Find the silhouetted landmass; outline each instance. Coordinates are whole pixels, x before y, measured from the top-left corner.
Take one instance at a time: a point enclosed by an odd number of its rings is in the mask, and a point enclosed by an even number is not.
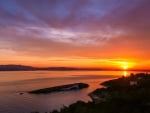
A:
[[[89,70],[93,71],[92,70],[94,71],[95,70],[102,70],[99,68],[81,68],[67,67],[40,67],[42,68],[38,67],[27,66],[21,65],[0,65],[0,71],[36,71],[41,70],[42,71],[46,70],[51,71],[72,71],[79,70],[84,71]]]
[[[97,89],[88,95],[92,98],[93,101],[91,102],[86,103],[81,101],[75,102],[77,103],[72,104],[68,107],[65,107],[60,110],[61,111],[55,111],[49,113],[150,113],[150,74],[142,73],[138,73],[140,74],[132,74],[128,77],[123,77],[105,82],[101,84],[105,87]]]
[[[73,67],[35,67],[31,66],[17,65],[0,65],[0,71],[39,71],[37,70],[42,71],[122,71],[122,69],[114,68],[87,68]],[[131,69],[127,71],[140,71],[140,72],[142,71],[149,72],[150,70],[146,70],[138,69],[134,70],[136,69]]]
[[[29,93],[34,94],[44,94],[56,92],[67,91],[76,90],[85,89],[83,88],[87,88],[90,86],[88,84],[82,83],[73,83],[75,84],[71,84],[59,86],[47,88],[40,89],[31,91],[29,91]]]
[[[28,71],[37,70],[37,68],[30,66],[16,65],[0,65],[0,71]]]

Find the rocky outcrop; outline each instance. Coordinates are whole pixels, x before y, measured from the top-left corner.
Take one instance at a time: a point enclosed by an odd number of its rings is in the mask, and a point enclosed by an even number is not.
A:
[[[67,91],[76,90],[85,89],[83,88],[87,88],[90,86],[88,84],[82,83],[73,83],[75,84],[70,84],[66,85],[58,86],[47,88],[39,89],[31,91],[27,92],[29,93],[34,94],[44,94],[56,92]]]

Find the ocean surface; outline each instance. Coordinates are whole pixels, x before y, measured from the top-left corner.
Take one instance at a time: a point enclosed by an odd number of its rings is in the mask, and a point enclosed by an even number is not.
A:
[[[90,97],[87,95],[91,92],[98,88],[103,87],[99,84],[101,83],[108,80],[120,77],[124,75],[129,75],[130,72],[116,71],[13,71],[5,72],[1,71],[0,74],[0,113],[28,113],[36,111],[42,112],[49,112],[56,109],[58,110],[64,106],[67,106],[79,100],[81,100],[86,102],[91,101]],[[77,91],[60,92],[58,93],[44,94],[38,95],[32,94],[28,94],[27,91],[43,88],[61,85],[73,83],[77,83],[79,82],[87,83],[91,86],[89,88]],[[22,95],[19,94],[23,92],[24,94]]]

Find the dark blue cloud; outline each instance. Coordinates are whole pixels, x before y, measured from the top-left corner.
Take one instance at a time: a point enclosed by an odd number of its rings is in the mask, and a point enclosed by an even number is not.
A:
[[[115,22],[119,20],[118,19],[124,18],[128,13],[129,12],[136,7],[145,2],[147,2],[147,0],[126,0],[122,1],[118,0],[70,0],[1,0],[0,3],[0,25],[10,25],[37,26],[46,26],[62,28],[66,28],[89,29],[86,27],[92,27],[92,29],[96,28],[97,30],[98,25],[102,27],[102,23],[105,23],[103,27],[104,28],[106,23],[112,20]],[[109,27],[111,23],[107,23],[110,24]]]
[[[0,25],[15,26],[32,26],[30,27],[43,26],[64,29],[84,31],[97,30],[102,29],[100,28],[107,29],[108,27],[112,27],[125,28],[130,26],[130,29],[135,29],[133,28],[137,25],[134,24],[141,24],[145,25],[145,23],[149,20],[150,16],[149,10],[150,10],[149,6],[150,2],[149,0],[122,0],[124,1],[118,0],[0,0]],[[135,15],[136,19],[133,19]]]

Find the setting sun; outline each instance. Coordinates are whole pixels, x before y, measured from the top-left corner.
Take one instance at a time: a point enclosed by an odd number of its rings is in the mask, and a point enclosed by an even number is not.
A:
[[[134,67],[134,63],[132,62],[128,62],[124,61],[122,62],[118,62],[118,64],[122,69],[126,71],[127,70],[132,67]]]
[[[128,63],[126,62],[124,62],[123,67],[124,70],[127,70],[128,68]]]
[[[123,69],[126,70],[128,69],[128,66],[124,65],[126,66],[123,66]]]

